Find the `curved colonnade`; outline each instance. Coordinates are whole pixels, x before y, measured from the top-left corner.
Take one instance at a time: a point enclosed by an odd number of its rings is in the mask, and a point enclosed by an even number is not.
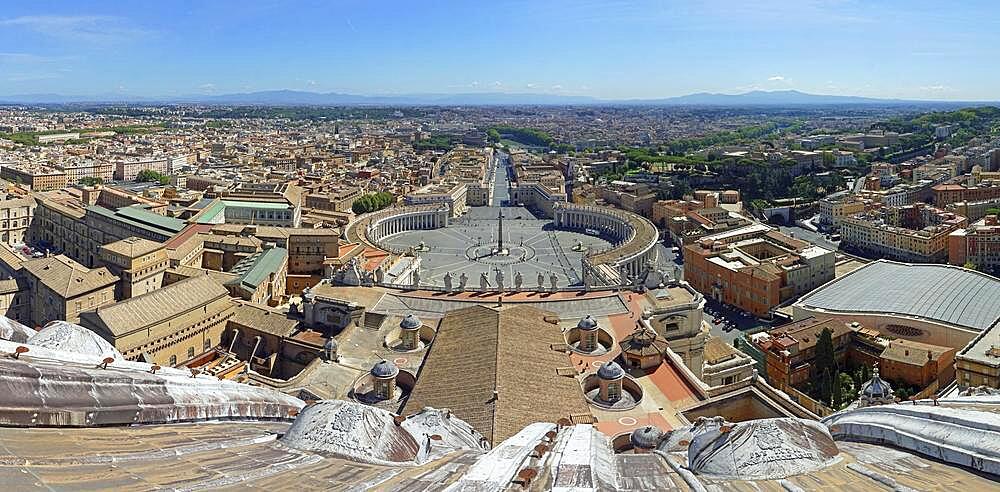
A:
[[[558,201],[553,208],[553,224],[556,229],[582,230],[594,230],[611,239],[614,246],[608,249],[588,252],[582,260],[585,283],[589,286],[616,286],[628,284],[646,270],[650,261],[656,258],[657,229],[650,221],[634,213],[606,207],[572,204]],[[351,223],[347,230],[347,239],[374,248],[396,253],[382,244],[383,239],[398,233],[411,230],[437,229],[448,225],[449,209],[442,205],[419,205],[385,209],[363,215]]]
[[[611,237],[613,241],[613,247],[606,250],[590,252],[583,258],[583,270],[589,284],[620,285],[628,283],[630,278],[636,278],[646,270],[650,260],[656,260],[655,246],[658,239],[657,229],[650,221],[634,213],[606,207],[560,203],[554,210],[553,224],[559,229],[596,230]]]
[[[443,205],[418,205],[386,209],[363,215],[350,224],[347,233],[348,241],[363,243],[371,247],[388,251],[381,243],[382,239],[397,233],[412,230],[424,230],[444,227],[448,224],[449,211],[448,207]]]

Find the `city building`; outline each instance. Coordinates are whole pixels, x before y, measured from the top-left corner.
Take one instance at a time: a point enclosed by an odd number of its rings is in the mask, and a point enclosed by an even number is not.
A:
[[[656,193],[654,189],[647,185],[642,183],[636,183],[625,181],[612,181],[609,185],[600,188],[601,197],[605,203],[629,211],[634,212],[647,218],[652,217],[652,208],[653,204],[656,200]]]
[[[169,261],[165,247],[160,243],[136,237],[129,237],[100,247],[99,262],[120,279],[116,293],[116,299],[121,300],[127,299],[150,292],[159,288],[163,285],[165,273],[168,267]]]
[[[868,206],[865,201],[846,193],[826,197],[818,201],[819,211],[819,225],[830,230],[839,230],[841,224],[845,218],[864,212]]]
[[[29,238],[28,232],[32,221],[37,204],[33,197],[13,194],[6,194],[0,201],[0,242],[7,245],[12,246],[25,244]]]
[[[140,172],[148,170],[165,175],[170,174],[170,159],[166,157],[143,157],[113,161],[114,169],[113,176],[115,180],[124,181],[135,181]]]
[[[738,192],[728,190],[721,192],[697,192],[692,200],[663,200],[655,202],[652,206],[652,219],[655,224],[669,232],[673,244],[680,246],[692,243],[705,236],[716,234],[750,225],[750,220],[725,206],[726,202],[734,197],[738,200]]]
[[[955,362],[956,380],[960,388],[964,389],[982,387],[996,389],[1000,389],[1000,324],[995,324],[982,331],[965,346],[954,355]]]
[[[945,262],[948,257],[949,234],[967,224],[966,218],[937,208],[918,203],[899,207],[876,207],[866,212],[844,218],[841,223],[841,246],[848,251],[853,250],[878,257],[903,261],[924,262]]]
[[[81,312],[115,303],[115,291],[119,278],[111,273],[106,267],[90,269],[63,255],[46,257],[23,261],[21,271],[25,278],[30,295],[29,300],[30,304],[31,320],[36,326],[43,326],[51,321],[61,321],[78,322]]]
[[[989,215],[965,228],[960,228],[951,232],[948,237],[948,264],[963,266],[970,264],[975,268],[993,271],[1000,266],[1000,222],[997,215]]]
[[[835,360],[840,367],[846,367],[849,348],[853,331],[859,325],[833,318],[822,318],[808,317],[771,330],[766,337],[758,337],[755,342],[765,356],[766,367],[768,382],[776,388],[787,392],[791,388],[799,388],[821,375],[817,373],[814,362],[816,354],[816,344],[820,334],[824,329],[830,331],[833,343]]]
[[[127,359],[172,366],[190,359],[218,344],[229,319],[233,313],[234,304],[229,297],[228,291],[209,276],[196,276],[109,306],[99,307],[81,314],[79,321],[81,325],[95,332],[112,344]]]
[[[856,322],[892,337],[952,348],[961,348],[1000,319],[1000,305],[994,301],[1000,296],[1000,280],[985,274],[955,266],[932,264],[911,264],[879,260],[867,264],[830,282],[802,297],[793,306],[793,319],[800,320],[810,317],[821,319],[833,318],[845,323]]]
[[[288,264],[288,252],[285,248],[275,247],[270,247],[243,259],[235,265],[229,272],[238,276],[225,284],[232,296],[259,304],[276,305],[284,298],[287,278]]]
[[[21,165],[3,164],[0,168],[0,178],[26,187],[33,191],[43,191],[60,189],[67,186],[67,177],[66,173],[60,170],[42,166],[34,165]]]
[[[986,181],[973,186],[970,186],[963,183],[946,183],[937,185],[933,187],[934,196],[933,201],[935,205],[940,208],[946,207],[947,205],[959,202],[972,202],[994,200],[1000,199],[1000,182]]]
[[[738,229],[717,235],[707,236],[684,248],[685,267],[684,278],[695,289],[720,302],[731,305],[760,317],[768,316],[771,309],[793,298],[808,292],[833,279],[835,271],[835,254],[831,251],[768,229],[750,226],[745,231]]]

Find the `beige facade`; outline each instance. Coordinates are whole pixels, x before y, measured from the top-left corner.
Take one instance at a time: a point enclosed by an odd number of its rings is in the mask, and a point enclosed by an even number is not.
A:
[[[706,336],[702,329],[704,297],[684,282],[678,285],[649,291],[646,295],[651,306],[648,321],[656,334],[666,340],[671,350],[679,356],[696,377],[701,378],[703,371]]]
[[[28,186],[33,191],[43,191],[64,188],[67,184],[67,176],[65,172],[50,168],[39,166],[29,166],[21,167],[6,165],[0,167],[0,178],[19,184]]]
[[[821,225],[834,229],[838,229],[845,218],[864,212],[866,208],[865,202],[861,200],[850,198],[842,199],[823,199],[819,201],[819,220]]]
[[[96,332],[111,343],[129,360],[139,360],[172,366],[192,358],[218,344],[228,320],[233,314],[234,303],[229,297],[227,290],[209,276],[196,276],[113,305],[86,312],[80,318],[81,325]]]
[[[11,195],[0,201],[0,242],[12,246],[25,243],[36,205],[34,198]]]
[[[968,224],[964,217],[932,207],[917,204],[899,207],[887,207],[844,219],[841,225],[842,244],[849,248],[854,248],[879,257],[904,261],[925,262],[942,262],[948,259],[948,237],[951,232]]]
[[[165,247],[159,243],[135,237],[131,237],[102,246],[100,252],[100,262],[106,266],[110,271],[120,278],[116,295],[119,300],[127,299],[150,292],[161,287],[163,283],[163,277],[169,263]]]
[[[119,279],[105,267],[90,269],[63,255],[27,260],[22,265],[22,271],[30,291],[31,319],[35,325],[42,326],[51,321],[64,320],[75,323],[79,321],[81,312],[115,303],[115,288]]]

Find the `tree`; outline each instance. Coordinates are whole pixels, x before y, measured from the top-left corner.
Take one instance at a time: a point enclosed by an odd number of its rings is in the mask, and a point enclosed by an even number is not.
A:
[[[844,375],[836,371],[832,379],[832,384],[830,402],[831,400],[831,406],[835,408],[838,407],[841,402],[843,393],[843,387],[841,377]]]
[[[820,333],[817,340],[815,350],[815,364],[817,373],[823,375],[818,393],[821,399],[828,402],[832,395],[833,378],[834,374],[838,372],[832,338],[832,333],[828,328],[824,328]]]
[[[966,261],[963,266],[964,268],[972,270],[978,270],[977,265],[971,261]]]
[[[377,192],[379,193],[366,194],[355,200],[352,204],[352,211],[358,215],[371,212],[385,208],[395,202],[395,198],[391,193],[385,192]]]
[[[169,176],[163,174],[153,170],[149,169],[144,169],[139,172],[136,177],[136,181],[141,182],[158,182],[163,185],[169,184]]]
[[[93,186],[98,185],[103,183],[102,178],[98,177],[87,176],[79,179],[78,183],[84,186]]]

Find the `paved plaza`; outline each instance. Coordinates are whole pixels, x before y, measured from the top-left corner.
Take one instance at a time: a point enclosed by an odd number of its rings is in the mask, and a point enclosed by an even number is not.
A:
[[[502,274],[505,289],[514,287],[517,274],[522,276],[522,289],[537,289],[539,272],[544,276],[544,287],[550,287],[550,273],[555,273],[558,287],[582,286],[581,260],[588,248],[603,250],[611,247],[611,243],[605,239],[580,232],[556,230],[548,219],[539,219],[523,207],[489,207],[474,207],[463,216],[452,220],[448,227],[434,230],[415,230],[398,233],[384,239],[381,244],[394,250],[414,249],[421,259],[420,285],[445,286],[445,274],[451,272],[453,288],[458,288],[460,275],[466,274],[468,288],[479,288],[482,274],[486,274],[489,288],[496,288],[498,273]],[[498,244],[498,214],[503,211],[503,247],[507,252],[503,255],[494,254]]]

